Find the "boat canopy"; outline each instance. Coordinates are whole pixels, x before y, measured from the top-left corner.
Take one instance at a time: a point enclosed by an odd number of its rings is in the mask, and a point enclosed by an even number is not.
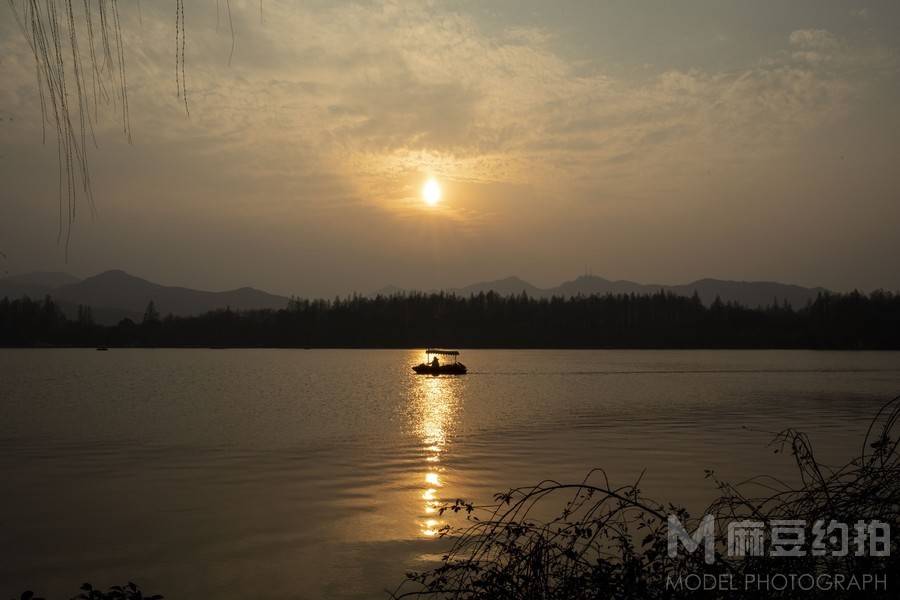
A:
[[[430,349],[426,349],[426,354],[458,356],[460,354],[458,351],[454,350]]]

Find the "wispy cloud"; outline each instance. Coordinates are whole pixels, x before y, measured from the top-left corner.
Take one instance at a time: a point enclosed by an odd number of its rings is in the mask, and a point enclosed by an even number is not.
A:
[[[445,2],[273,2],[266,3],[265,22],[259,24],[257,2],[232,2],[237,33],[234,61],[228,66],[229,34],[215,30],[214,3],[188,5],[187,75],[193,113],[185,119],[174,91],[172,17],[162,6],[145,6],[143,24],[124,10],[134,136],[141,153],[149,159],[191,166],[180,195],[192,201],[177,208],[188,211],[214,210],[264,222],[323,223],[322,232],[339,222],[335,211],[350,207],[371,223],[406,233],[411,217],[422,217],[417,191],[425,174],[434,174],[459,191],[451,210],[431,215],[456,233],[498,232],[514,223],[539,223],[542,204],[566,205],[549,220],[568,214],[582,217],[609,198],[627,198],[623,206],[655,205],[683,183],[687,190],[721,166],[773,160],[796,149],[799,140],[844,122],[877,94],[896,94],[897,50],[866,38],[853,38],[816,27],[798,28],[760,54],[749,54],[735,66],[612,65],[603,55],[579,52],[551,25],[505,23],[489,26],[474,13]],[[40,144],[40,127],[30,55],[11,26],[2,24],[0,109],[17,118],[4,147]],[[116,123],[97,124],[101,145],[115,136]],[[741,41],[733,31],[716,34],[717,43],[730,48]],[[362,239],[376,235],[372,227],[352,229]],[[860,8],[852,16],[863,18],[869,14]],[[385,244],[401,244],[395,234]],[[116,180],[116,172],[97,173]]]

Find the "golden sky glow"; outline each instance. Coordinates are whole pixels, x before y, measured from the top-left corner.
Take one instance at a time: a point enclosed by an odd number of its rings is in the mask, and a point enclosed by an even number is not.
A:
[[[189,119],[174,91],[173,13],[167,3],[121,6],[134,145],[124,143],[114,105],[94,123],[98,145],[89,156],[97,197],[97,218],[84,209],[75,226],[68,264],[57,244],[56,148],[42,144],[41,112],[31,53],[11,17],[0,19],[0,179],[6,183],[0,238],[5,271],[66,270],[82,276],[117,267],[165,284],[217,289],[254,285],[277,293],[313,296],[369,292],[390,284],[426,290],[518,275],[540,286],[555,285],[589,268],[596,274],[651,283],[682,283],[704,277],[777,280],[836,289],[900,287],[900,203],[895,202],[900,183],[900,68],[896,33],[900,4],[851,2],[683,3],[517,2],[414,2],[267,2],[262,24],[256,2],[233,2],[235,52],[229,66],[231,37],[216,27],[216,2],[186,5]],[[439,173],[439,196],[423,194],[424,176]]]

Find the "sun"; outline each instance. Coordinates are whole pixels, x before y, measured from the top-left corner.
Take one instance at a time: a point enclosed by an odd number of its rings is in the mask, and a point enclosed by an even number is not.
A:
[[[433,178],[429,178],[422,187],[422,197],[426,204],[430,206],[435,206],[441,199],[442,191],[438,182]]]

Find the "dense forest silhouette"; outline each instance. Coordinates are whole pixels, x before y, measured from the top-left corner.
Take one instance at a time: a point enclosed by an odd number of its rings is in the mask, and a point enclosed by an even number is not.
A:
[[[881,291],[870,293],[822,294],[801,309],[774,300],[767,308],[750,308],[718,300],[705,307],[698,297],[683,297],[662,291],[647,295],[613,295],[542,299],[520,295],[504,296],[491,292],[463,297],[444,293],[338,298],[331,300],[292,299],[284,309],[238,311],[223,309],[188,317],[163,316],[151,301],[140,323],[127,318],[112,327],[95,324],[89,307],[80,306],[76,318],[67,318],[50,296],[37,300],[28,298],[0,300],[0,346],[150,346],[199,347],[419,347],[440,345],[465,348],[784,348],[837,349],[900,349],[900,295]]]

